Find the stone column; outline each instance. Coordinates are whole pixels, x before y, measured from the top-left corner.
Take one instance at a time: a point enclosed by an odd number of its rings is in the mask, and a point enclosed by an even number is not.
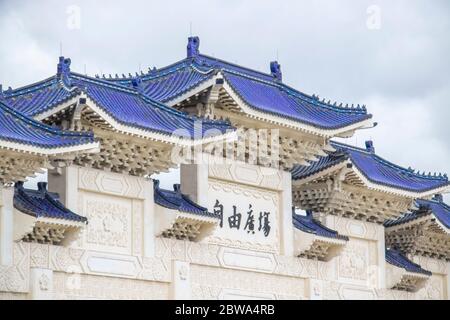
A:
[[[71,166],[62,168],[57,171],[48,171],[48,191],[58,193],[60,197],[60,201],[69,209],[77,213],[77,205],[78,201],[77,197],[78,185],[78,166]]]
[[[154,257],[155,251],[155,208],[153,188],[153,182],[150,180],[143,181],[144,187],[144,197],[143,206],[144,204],[143,213],[143,256],[148,257]]]
[[[53,271],[49,269],[35,268],[30,268],[30,291],[29,295],[30,299],[35,300],[49,300],[53,299]]]
[[[170,298],[174,300],[187,300],[191,299],[191,286],[190,269],[190,265],[188,262],[173,260],[172,263],[172,273]]]
[[[182,193],[189,195],[193,201],[200,205],[204,207],[208,206],[208,164],[180,164],[180,177],[181,189]]]
[[[10,187],[0,187],[0,265],[4,265],[7,266],[12,265],[13,261],[13,205],[14,188]]]
[[[450,262],[446,262],[447,266],[446,283],[446,299],[449,300],[450,300]]]
[[[381,289],[385,289],[386,287],[386,269],[385,248],[385,228],[381,225],[377,225],[378,233],[377,250],[378,248],[378,288]]]
[[[288,256],[294,256],[294,234],[292,216],[292,180],[290,172],[281,171],[282,175],[282,182],[281,203],[280,218],[281,222],[280,224],[281,228],[280,232],[281,238],[281,254]]]

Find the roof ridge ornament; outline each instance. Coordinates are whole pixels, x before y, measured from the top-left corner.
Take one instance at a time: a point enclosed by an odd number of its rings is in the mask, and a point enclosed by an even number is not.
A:
[[[375,153],[375,149],[374,144],[372,140],[369,140],[365,141],[366,150],[371,153]]]
[[[141,76],[137,75],[138,76],[133,77],[131,83],[132,81],[132,87],[138,91],[138,93],[143,94],[144,92],[144,88]]]
[[[270,68],[271,74],[276,80],[280,82],[282,81],[282,77],[281,66],[278,62],[279,61],[271,61],[270,64]]]
[[[181,186],[178,182],[178,184],[173,184],[173,190],[177,193],[181,194]]]
[[[443,201],[443,195],[441,194],[435,194],[432,199],[438,202],[442,203]]]
[[[57,77],[59,81],[63,81],[61,82],[68,87],[71,87],[70,74],[71,70],[70,72],[71,59],[70,58],[66,58],[63,56],[59,56],[59,61],[57,67]]]
[[[38,191],[42,194],[46,194],[47,192],[47,182],[39,182],[37,183]]]
[[[188,59],[189,58],[193,58],[198,56],[200,53],[199,54],[199,49],[200,41],[198,36],[190,36],[192,37],[188,37],[187,54]]]

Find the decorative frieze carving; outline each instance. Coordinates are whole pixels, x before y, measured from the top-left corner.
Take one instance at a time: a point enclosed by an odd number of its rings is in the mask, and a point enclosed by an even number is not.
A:
[[[131,300],[144,299],[168,299],[169,295],[169,284],[167,283],[149,281],[132,279],[128,279],[89,275],[79,275],[79,280],[76,285],[72,285],[70,279],[73,275],[61,272],[55,272],[54,277],[55,299],[127,299]]]
[[[191,265],[191,279],[194,299],[219,299],[223,290],[241,290],[246,292],[250,292],[253,294],[245,298],[249,298],[253,295],[254,298],[261,298],[261,295],[269,294],[284,296],[299,299],[303,298],[305,294],[304,279],[298,278],[286,277],[274,275],[237,270],[218,268],[195,265]]]
[[[10,266],[0,266],[0,291],[14,292],[17,293],[24,292],[22,293],[28,292],[29,288],[29,277],[30,255],[30,245],[26,243],[14,243],[13,248],[13,264]]]
[[[171,260],[179,260],[191,264],[192,298],[208,298],[215,299],[240,295],[249,298],[248,293],[255,298],[294,299],[308,298],[311,287],[307,287],[305,279],[315,279],[324,283],[315,290],[322,293],[323,299],[361,298],[366,299],[446,299],[445,284],[447,273],[447,265],[442,261],[421,257],[417,257],[424,266],[436,272],[423,289],[416,293],[406,293],[398,290],[380,289],[372,289],[369,270],[373,262],[369,254],[364,263],[364,250],[371,251],[371,241],[351,239],[354,244],[352,251],[344,254],[351,268],[344,269],[339,258],[325,262],[261,252],[238,249],[200,242],[192,242],[161,238],[156,238],[155,258],[145,258],[139,256],[104,253],[89,250],[50,245],[19,243],[14,244],[14,266],[0,269],[0,292],[29,292],[30,266],[45,269],[53,270],[53,279],[55,298],[67,299],[92,298],[98,299],[109,298],[126,299],[157,298],[164,299],[168,297],[172,273]],[[257,266],[246,264],[242,255],[256,256],[255,262],[261,256],[262,260]],[[272,257],[269,263],[263,263],[265,257]],[[176,274],[181,277],[185,276],[182,270]],[[113,284],[104,284],[105,279],[109,279]],[[157,292],[149,293],[149,288],[154,288]],[[125,292],[126,287],[131,289],[130,293]],[[353,278],[342,278],[343,274]],[[45,281],[40,281],[45,289]],[[360,266],[367,264],[365,268]]]
[[[99,250],[114,251],[120,253],[131,253],[132,222],[131,209],[132,204],[130,200],[101,195],[92,195],[86,194],[84,198],[84,207],[83,214],[87,217],[89,222],[84,235],[84,240],[87,248]]]
[[[352,280],[364,281],[368,279],[368,259],[369,251],[367,243],[353,239],[351,239],[343,250],[339,257],[338,272],[339,278],[351,279]]]

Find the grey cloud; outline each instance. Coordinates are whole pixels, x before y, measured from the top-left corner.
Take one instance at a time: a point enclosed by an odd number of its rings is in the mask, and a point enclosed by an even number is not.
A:
[[[184,57],[190,22],[194,34],[200,35],[202,52],[265,71],[269,71],[269,62],[279,56],[285,82],[310,94],[315,93],[328,99],[352,103],[365,103],[381,124],[377,129],[361,131],[357,136],[359,145],[366,138],[374,138],[379,152],[392,161],[424,170],[450,172],[450,125],[450,62],[448,55],[450,44],[448,33],[450,29],[450,4],[447,0],[427,1],[350,0],[334,1],[319,0],[278,2],[265,0],[251,1],[129,1],[124,6],[124,1],[0,1],[0,27],[4,44],[0,48],[0,83],[14,87],[44,78],[55,73],[60,41],[65,55],[71,57],[74,69],[83,73],[85,65],[88,73],[128,73],[154,66],[163,66]],[[368,6],[376,4],[381,10],[381,30],[369,30],[366,25]],[[81,10],[81,28],[73,31],[67,28],[67,7],[76,4]]]

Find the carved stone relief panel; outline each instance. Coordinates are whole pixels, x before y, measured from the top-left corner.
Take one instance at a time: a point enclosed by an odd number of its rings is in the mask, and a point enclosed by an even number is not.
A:
[[[338,276],[339,280],[345,282],[361,284],[365,285],[368,279],[369,253],[369,242],[367,241],[356,239],[351,238],[343,250],[341,254],[338,258],[339,259],[338,268]]]
[[[83,192],[81,199],[83,208],[82,215],[87,217],[89,222],[83,233],[84,248],[88,249],[118,253],[131,254],[132,244],[132,233],[133,229],[132,220],[132,211],[133,207],[131,199],[126,199],[107,195]]]

